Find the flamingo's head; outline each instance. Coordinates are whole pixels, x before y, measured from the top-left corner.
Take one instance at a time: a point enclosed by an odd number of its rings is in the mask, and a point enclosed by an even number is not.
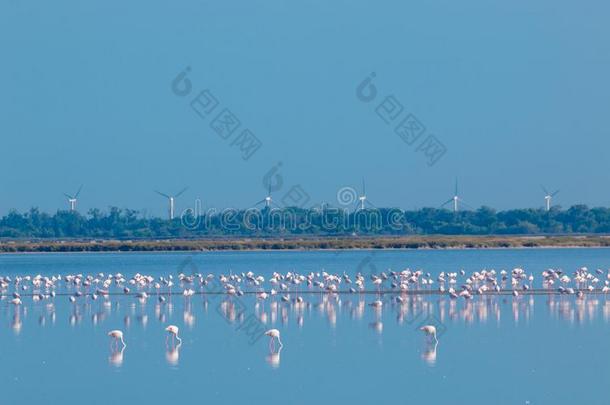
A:
[[[279,337],[280,335],[280,334],[279,330],[275,329],[271,329],[267,331],[266,330],[265,335],[272,337]]]

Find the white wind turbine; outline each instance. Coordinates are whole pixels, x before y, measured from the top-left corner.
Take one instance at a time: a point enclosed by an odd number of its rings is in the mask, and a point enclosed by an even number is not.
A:
[[[452,203],[452,208],[453,212],[458,212],[459,207],[459,203],[467,207],[472,209],[469,205],[465,203],[461,197],[459,197],[458,192],[458,183],[456,178],[455,185],[455,189],[454,196],[445,202],[441,205],[441,208],[445,206],[450,203]]]
[[[74,212],[76,209],[77,199],[81,191],[83,186],[81,185],[76,193],[72,196],[66,193],[63,194],[68,198],[69,208],[70,206],[70,212]]]
[[[263,203],[265,204],[265,208],[270,208],[272,204],[273,205],[277,206],[277,204],[273,202],[272,196],[271,193],[271,185],[269,185],[268,193],[267,196],[263,199],[255,203],[254,206],[256,206]]]
[[[357,205],[357,211],[360,210],[364,210],[366,204],[370,205],[371,207],[376,208],[375,207],[367,198],[364,179],[362,181],[362,193],[358,198],[356,203]]]
[[[560,190],[557,190],[552,193],[549,193],[547,189],[542,185],[541,186],[541,187],[545,194],[544,198],[545,200],[545,207],[546,211],[550,211],[552,199],[555,195],[559,193]]]
[[[168,195],[164,193],[158,191],[154,191],[158,194],[168,199],[169,203],[169,219],[172,220],[174,219],[175,207],[175,199],[184,193],[188,188],[189,187],[185,187],[185,188],[175,195],[173,196]]]

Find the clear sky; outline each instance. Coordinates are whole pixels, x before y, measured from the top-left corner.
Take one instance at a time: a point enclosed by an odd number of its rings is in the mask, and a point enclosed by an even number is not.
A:
[[[279,161],[283,184],[277,198],[299,183],[313,202],[336,202],[337,189],[347,185],[358,186],[364,176],[369,199],[376,205],[409,208],[439,205],[452,196],[454,177],[459,178],[461,196],[472,206],[488,205],[499,209],[543,206],[541,183],[550,189],[561,189],[554,202],[565,207],[575,203],[610,206],[609,134],[610,80],[610,4],[606,1],[518,0],[503,3],[480,0],[387,1],[336,0],[284,1],[66,1],[60,2],[7,0],[0,2],[0,174],[0,213],[37,206],[51,212],[68,206],[62,193],[73,193],[84,183],[78,210],[112,205],[144,210],[149,214],[163,215],[167,205],[153,190],[173,193],[190,186],[177,204],[181,210],[200,197],[208,207],[247,207],[266,196],[262,177]],[[397,122],[412,113],[427,131],[410,146],[393,131]],[[223,108],[229,108],[242,125],[225,140],[209,125]],[[432,167],[417,144],[432,133],[448,150]],[[216,109],[202,119],[191,107],[190,102],[205,88],[219,101]],[[404,108],[397,120],[386,124],[375,110],[391,94]],[[238,141],[242,129],[249,129],[263,144],[248,160],[243,160]],[[373,71],[377,98],[367,103],[356,96],[357,86]],[[181,97],[172,90],[172,80],[188,66],[191,93]]]

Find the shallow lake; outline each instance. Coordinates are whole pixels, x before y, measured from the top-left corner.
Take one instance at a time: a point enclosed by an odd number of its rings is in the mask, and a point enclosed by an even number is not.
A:
[[[224,294],[173,295],[161,304],[152,292],[147,300],[119,294],[93,300],[85,295],[70,303],[67,294],[36,301],[24,289],[20,306],[10,304],[15,287],[11,283],[0,302],[0,404],[60,403],[64,404],[133,403],[226,403],[305,404],[318,403],[383,404],[387,403],[480,404],[607,404],[607,383],[610,372],[610,302],[604,294],[588,294],[581,298],[566,295],[476,296],[472,300],[452,299],[444,295],[409,296],[401,306],[384,295],[382,309],[367,305],[379,298],[374,294],[313,294],[301,286],[302,303],[280,301],[279,294],[261,302],[255,296],[229,297]],[[510,250],[430,250],[364,251],[77,254],[0,255],[0,276],[15,276],[121,273],[128,278],[137,273],[158,277],[172,274],[176,281],[175,292],[182,292],[177,274],[239,274],[250,271],[268,278],[274,271],[281,272],[377,273],[408,268],[431,272],[434,279],[442,271],[510,270],[518,266],[535,275],[534,287],[540,287],[540,273],[547,268],[561,269],[569,275],[582,266],[607,272],[610,267],[610,249],[518,249]],[[280,329],[283,347],[272,352],[262,331],[272,328]],[[122,350],[111,348],[108,330],[122,329],[127,346]],[[167,343],[166,325],[175,323],[180,329],[182,345]],[[429,341],[418,328],[425,323],[437,325],[439,344]],[[71,294],[82,287],[69,287],[64,291]]]

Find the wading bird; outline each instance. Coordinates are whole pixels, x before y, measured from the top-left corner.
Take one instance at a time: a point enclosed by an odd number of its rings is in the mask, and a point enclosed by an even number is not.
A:
[[[173,336],[172,337],[172,344],[174,344],[174,338],[178,340],[180,346],[182,343],[182,339],[178,336],[179,328],[174,325],[170,325],[165,328],[165,329],[169,334],[167,335],[166,340],[166,345],[169,335]]]
[[[120,330],[113,330],[108,333],[108,336],[114,339],[114,342],[118,349],[118,341],[120,340],[123,345],[123,347],[126,347],[126,343],[124,341],[123,336],[123,332]],[[111,340],[111,344],[112,346],[112,342]]]
[[[280,331],[277,329],[271,329],[267,331],[264,334],[270,337],[269,346],[270,350],[274,352],[274,345],[275,339],[277,339],[280,346],[280,348],[284,346],[283,345],[280,338]]]
[[[436,334],[436,327],[432,325],[426,325],[420,328],[420,330],[424,332],[427,336],[432,336],[437,343],[438,343],[438,340]]]

